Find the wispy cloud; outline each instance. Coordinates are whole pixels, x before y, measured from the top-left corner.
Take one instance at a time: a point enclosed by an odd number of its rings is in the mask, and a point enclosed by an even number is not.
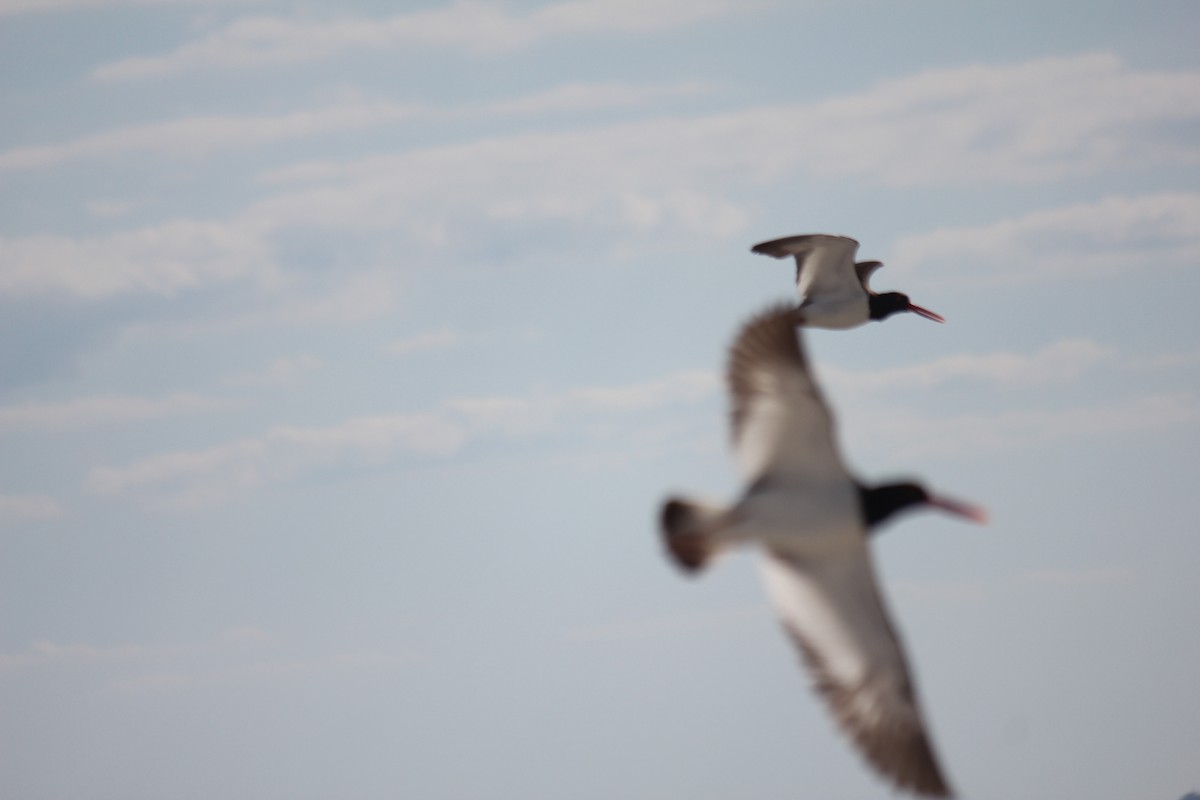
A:
[[[402,355],[421,351],[451,347],[464,341],[464,335],[456,329],[445,327],[415,335],[394,341],[384,346],[385,351],[393,354]]]
[[[127,215],[131,210],[133,206],[131,202],[116,200],[93,200],[85,203],[85,209],[89,215],[99,218],[115,218]],[[5,154],[0,154],[0,163],[4,160]]]
[[[1019,573],[959,580],[888,581],[888,591],[919,601],[937,604],[978,601],[997,595],[1029,591],[1031,585],[1053,590],[1112,589],[1133,584],[1139,578],[1135,571],[1125,567],[1100,565],[1069,568],[1040,568]]]
[[[531,133],[343,162],[312,162],[275,171],[264,178],[301,187],[258,203],[245,216],[266,227],[297,225],[347,229],[403,231],[419,246],[438,248],[463,240],[476,242],[491,229],[554,222],[556,232],[571,224],[608,234],[611,241],[650,236],[658,245],[675,235],[690,245],[743,231],[749,218],[733,197],[736,191],[806,175],[813,178],[855,176],[876,182],[904,185],[969,182],[1038,182],[1137,164],[1200,163],[1200,144],[1172,133],[1176,122],[1200,119],[1200,78],[1192,72],[1165,73],[1133,70],[1111,55],[1094,55],[1002,66],[976,66],[933,71],[885,82],[866,91],[812,104],[759,108],[699,118],[663,118],[567,132]],[[1150,131],[1157,146],[1144,146]],[[1112,145],[1098,153],[1099,139]],[[901,261],[913,255],[900,248]]]
[[[412,663],[414,656],[370,651],[335,654],[317,657],[261,660],[216,668],[182,669],[143,673],[133,677],[115,680],[109,685],[112,690],[123,692],[155,692],[184,690],[203,686],[261,682],[277,685],[287,680],[305,680],[331,674],[356,673],[366,670],[382,670]]]
[[[77,10],[98,9],[133,6],[185,6],[226,5],[262,3],[264,0],[0,0],[0,17],[14,15]]]
[[[244,386],[268,386],[291,385],[300,381],[304,376],[317,369],[323,364],[320,360],[310,355],[302,355],[293,357],[281,357],[274,360],[262,370],[239,373],[227,379],[229,384]]]
[[[282,482],[311,469],[343,463],[377,463],[400,451],[442,456],[460,448],[466,432],[434,414],[396,414],[353,418],[340,424],[322,427],[277,426],[258,437],[242,439],[202,450],[172,453],[143,459],[123,468],[101,467],[92,469],[85,482],[89,490],[101,495],[136,494],[147,498],[148,505],[161,508],[190,508],[222,502],[245,492]]]
[[[14,495],[0,494],[0,521],[20,522],[31,521],[40,521],[58,518],[63,515],[63,509],[55,499],[44,495]]]
[[[766,603],[756,605],[685,614],[679,614],[631,619],[576,628],[565,632],[564,639],[570,642],[595,643],[624,642],[634,640],[657,640],[704,635],[710,635],[762,622],[771,618],[771,609]]]
[[[345,131],[408,120],[426,113],[421,107],[400,105],[386,102],[359,102],[278,115],[216,116],[199,116],[164,122],[130,126],[84,137],[64,143],[19,147],[0,153],[0,171],[40,168],[78,159],[105,157],[124,153],[155,154],[183,158],[198,158],[220,150],[247,149],[288,139],[305,138],[335,131]]]
[[[631,107],[672,98],[692,96],[711,90],[714,86],[693,81],[664,84],[636,85],[610,83],[565,85],[511,99],[460,107],[397,103],[381,99],[355,98],[331,105],[277,114],[191,116],[173,120],[122,127],[60,143],[23,146],[0,152],[0,172],[42,168],[76,160],[134,154],[150,154],[182,159],[202,158],[216,152],[249,149],[286,140],[299,139],[413,121],[478,119],[494,116],[535,115]],[[114,216],[126,210],[123,204],[92,203],[88,209],[101,216]]]
[[[226,650],[248,646],[260,646],[272,638],[260,629],[249,627],[232,628],[206,641],[175,644],[137,644],[101,645],[78,643],[65,644],[39,640],[21,651],[0,654],[0,671],[60,664],[98,664],[178,657],[182,655]]]
[[[1080,569],[1043,569],[1029,571],[1021,574],[1018,579],[1023,582],[1064,587],[1075,587],[1101,585],[1128,584],[1136,580],[1136,573],[1131,569],[1120,567],[1095,567]]]
[[[719,386],[719,378],[713,372],[696,370],[676,373],[660,379],[622,387],[594,387],[525,396],[491,396],[453,399],[446,402],[443,407],[464,419],[470,429],[476,432],[498,433],[509,436],[520,436],[552,430],[563,424],[564,419],[588,415],[625,413],[695,403],[713,394]]]
[[[819,363],[820,372],[837,391],[865,396],[887,389],[926,389],[952,381],[972,381],[1001,386],[1027,386],[1074,382],[1089,369],[1113,357],[1115,349],[1084,338],[1064,340],[1051,344],[1032,354],[1006,353],[958,354],[921,363],[864,371],[851,371],[832,364]]]
[[[1109,197],[1099,201],[1034,212],[1021,217],[970,228],[943,229],[904,237],[895,242],[891,261],[898,269],[959,283],[1028,283],[1084,276],[1093,277],[1131,271],[1175,268],[1200,263],[1200,193],[1175,192],[1128,197]]]
[[[186,220],[177,220],[145,228],[98,237],[76,239],[63,236],[0,237],[0,295],[21,296],[58,293],[94,300],[125,293],[145,293],[167,296],[208,284],[251,280],[267,286],[279,279],[271,248],[261,234],[241,226]]]
[[[948,457],[983,454],[1028,447],[1046,446],[1067,439],[1157,432],[1200,424],[1200,401],[1191,393],[1141,395],[1111,403],[1053,410],[1024,410],[987,414],[933,415],[908,408],[893,408],[884,413],[861,415],[855,427],[845,432],[855,453],[876,447],[911,457]]]
[[[482,54],[520,49],[548,39],[594,35],[632,35],[653,33],[741,12],[761,4],[740,3],[729,0],[578,0],[549,4],[525,14],[507,11],[497,4],[459,0],[449,5],[380,19],[346,16],[325,19],[256,16],[237,20],[226,27],[162,56],[128,58],[94,69],[92,78],[110,81],[166,75],[194,69],[237,69],[328,58],[343,52],[400,48],[454,48]]]
[[[57,403],[30,403],[0,407],[0,433],[16,431],[63,431],[100,425],[131,422],[227,409],[244,405],[244,401],[227,398],[207,397],[189,393],[177,393],[158,398],[124,395],[106,395],[85,397]]]
[[[354,417],[331,426],[275,426],[260,436],[232,441],[209,448],[152,456],[121,467],[98,467],[91,470],[85,483],[90,491],[105,496],[132,495],[154,508],[185,509],[224,502],[248,492],[282,483],[314,469],[341,465],[382,464],[404,453],[430,457],[444,457],[459,451],[471,438],[479,436],[527,437],[554,431],[571,422],[694,403],[713,393],[716,377],[706,372],[686,372],[630,386],[582,388],[525,397],[501,396],[453,399],[430,412]]]
[[[39,641],[20,651],[0,654],[0,679],[32,671],[43,671],[50,668],[84,670],[111,690],[125,692],[184,690],[199,686],[263,681],[304,680],[323,675],[387,668],[412,662],[414,655],[364,651],[296,655],[287,653],[287,643],[256,627],[233,628],[206,640],[190,642],[104,645]]]
[[[151,456],[122,467],[95,467],[87,478],[87,488],[100,495],[134,497],[155,508],[187,508],[225,502],[242,494],[289,481],[316,468],[389,463],[403,454],[440,458],[458,453],[468,442],[481,437],[500,437],[514,442],[566,432],[604,442],[608,450],[580,455],[573,464],[580,466],[590,458],[618,460],[658,455],[677,446],[680,431],[693,435],[693,427],[668,424],[650,412],[684,409],[712,399],[721,391],[720,375],[710,370],[692,370],[626,386],[586,387],[521,395],[490,395],[452,398],[425,412],[354,417],[329,426],[276,426],[259,436],[232,441],[209,448]],[[854,453],[877,447],[912,457],[950,457],[1040,446],[1065,439],[1160,431],[1200,424],[1200,401],[1191,393],[1145,394],[1097,405],[1052,409],[1027,409],[988,414],[930,414],[902,404],[875,411],[870,404],[880,388],[924,390],[957,379],[1004,386],[1037,386],[1073,379],[1091,367],[1113,357],[1113,350],[1083,339],[1058,342],[1030,355],[1007,353],[949,357],[874,373],[852,373],[821,365],[858,410],[856,424],[845,433]]]
[[[337,162],[303,162],[262,176],[281,189],[224,222],[178,221],[98,238],[36,237],[0,239],[0,292],[22,295],[55,292],[96,299],[127,292],[170,294],[195,286],[278,278],[272,238],[287,229],[385,236],[392,247],[402,246],[411,262],[488,248],[533,255],[569,242],[621,254],[643,248],[691,248],[745,231],[751,217],[737,199],[739,192],[805,175],[813,178],[854,176],[894,185],[974,181],[1041,181],[1134,165],[1200,163],[1200,145],[1177,132],[1200,117],[1200,74],[1130,69],[1113,55],[1093,55],[1001,66],[976,66],[930,71],[885,82],[861,92],[816,103],[753,109],[695,118],[670,117],[571,131],[527,133]],[[943,231],[897,241],[895,256],[900,268],[939,260],[987,265],[988,280],[1088,269],[1130,268],[1140,263],[1181,263],[1196,256],[1196,195],[1186,193],[1104,201],[968,231]],[[1105,248],[1115,237],[1123,246]]]
[[[1143,359],[1134,363],[1132,366],[1149,369],[1182,369],[1200,366],[1200,349],[1188,351],[1165,353]]]

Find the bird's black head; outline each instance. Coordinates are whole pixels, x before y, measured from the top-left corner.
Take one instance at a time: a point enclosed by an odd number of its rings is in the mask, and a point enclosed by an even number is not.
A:
[[[914,506],[929,506],[982,523],[988,518],[983,508],[942,497],[934,497],[922,486],[912,481],[881,485],[871,488],[859,486],[860,505],[867,527],[872,528],[898,512]]]
[[[910,303],[908,296],[898,292],[889,292],[881,294],[874,294],[869,297],[869,317],[873,320],[882,320],[895,313],[908,311]]]
[[[873,488],[859,487],[860,503],[867,526],[873,527],[899,511],[914,505],[927,503],[929,497],[928,492],[918,484],[909,482],[878,486]]]
[[[871,294],[868,299],[869,313],[869,318],[873,320],[882,320],[895,313],[902,312],[911,312],[931,320],[939,322],[945,322],[944,318],[934,312],[912,303],[907,295],[899,292],[889,292],[880,294]]]

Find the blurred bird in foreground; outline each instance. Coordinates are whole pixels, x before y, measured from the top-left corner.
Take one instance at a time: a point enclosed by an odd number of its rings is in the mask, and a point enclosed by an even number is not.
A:
[[[767,589],[786,631],[806,662],[817,692],[825,699],[840,726],[871,764],[898,788],[933,797],[951,796],[927,735],[904,654],[881,597],[866,537],[872,527],[900,510],[925,505],[981,522],[986,521],[983,509],[931,494],[915,482],[866,487],[849,474],[839,455],[830,411],[810,373],[796,327],[804,310],[782,305],[765,311],[744,325],[731,348],[726,377],[732,400],[731,424],[734,447],[747,486],[733,506],[723,507],[681,498],[668,499],[660,512],[666,551],[682,570],[697,573],[721,551],[734,545],[755,543],[761,547]]]

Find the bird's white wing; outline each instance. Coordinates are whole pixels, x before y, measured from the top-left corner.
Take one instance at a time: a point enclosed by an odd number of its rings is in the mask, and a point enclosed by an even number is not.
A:
[[[810,481],[832,476],[845,476],[845,470],[836,447],[832,415],[810,373],[799,341],[798,312],[792,306],[776,306],[753,318],[743,326],[730,350],[727,372],[727,382],[731,397],[731,431],[737,458],[748,483],[770,474]]]
[[[808,558],[774,549],[765,550],[763,570],[768,591],[786,632],[802,654],[817,692],[824,698],[842,730],[853,741],[868,762],[898,788],[933,797],[951,796],[925,731],[923,721],[903,653],[878,592],[876,579],[866,544],[852,552]]]
[[[856,274],[862,286],[869,294],[872,293],[869,284],[870,278],[874,272],[883,266],[883,262],[878,261],[855,262],[854,269]]]
[[[848,237],[825,234],[810,234],[787,237],[757,244],[752,248],[753,252],[780,258],[791,256],[795,258],[797,267],[796,277],[797,291],[803,300],[821,302],[828,298],[856,297],[862,293],[862,285],[856,272],[854,259],[859,242]]]

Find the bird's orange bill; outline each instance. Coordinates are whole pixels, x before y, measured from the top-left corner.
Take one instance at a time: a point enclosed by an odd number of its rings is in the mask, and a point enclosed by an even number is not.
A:
[[[941,323],[945,323],[946,320],[938,314],[910,302],[908,305],[907,310],[930,320]]]
[[[931,496],[927,502],[931,506],[968,519],[980,524],[985,524],[989,521],[987,511],[983,507],[946,498]]]

